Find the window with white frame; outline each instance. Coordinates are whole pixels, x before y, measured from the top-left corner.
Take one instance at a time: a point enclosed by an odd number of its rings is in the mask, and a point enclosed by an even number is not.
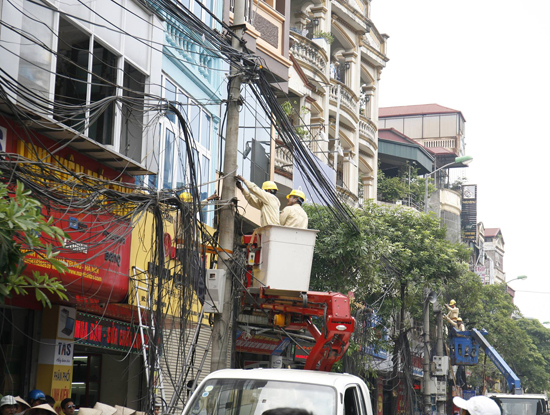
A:
[[[61,16],[59,23],[54,106],[54,114],[55,118],[87,135],[101,144],[118,146],[118,151],[140,162],[143,134],[143,104],[138,104],[139,98],[143,98],[147,77],[130,63],[114,53],[92,35],[65,18]],[[133,101],[131,107],[125,103],[118,109],[114,101],[103,104],[92,112],[90,110],[77,116],[71,115],[72,111],[68,106],[83,106],[93,104],[118,95],[120,90],[121,96],[138,99]],[[116,126],[119,117],[120,130]],[[124,85],[123,90],[116,85]],[[93,121],[88,121],[91,117]]]
[[[174,112],[168,111],[160,123],[160,165],[158,183],[165,189],[182,189],[190,184],[190,171],[187,152],[191,151],[193,156],[195,176],[198,184],[203,184],[199,189],[202,199],[206,198],[208,191],[208,186],[204,184],[210,181],[212,137],[212,119],[210,114],[196,101],[191,98],[173,81],[164,75],[163,80],[163,95],[166,100],[175,103],[182,115],[184,122],[188,123],[193,142],[195,148],[187,148],[183,129],[179,119]]]
[[[181,4],[192,12],[198,17],[206,24],[210,27],[213,27],[214,22],[212,17],[201,5],[202,3],[207,10],[211,11],[215,11],[215,0],[201,0],[203,1],[195,0],[179,0]]]

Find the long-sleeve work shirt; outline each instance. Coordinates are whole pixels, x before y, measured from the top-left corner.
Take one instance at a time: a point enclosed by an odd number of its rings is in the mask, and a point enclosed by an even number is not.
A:
[[[248,189],[243,188],[243,195],[250,205],[260,210],[261,214],[261,219],[260,226],[273,225],[280,225],[279,213],[280,205],[279,199],[274,195],[261,189],[254,183],[244,179],[244,183]]]
[[[307,214],[299,203],[290,206],[286,206],[281,213],[280,218],[280,224],[283,226],[299,228],[307,229],[308,225],[308,218]]]

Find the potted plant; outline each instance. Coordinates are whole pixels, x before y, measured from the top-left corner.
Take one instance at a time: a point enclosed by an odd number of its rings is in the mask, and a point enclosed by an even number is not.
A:
[[[317,39],[321,38],[323,39],[330,45],[334,42],[334,38],[332,34],[330,32],[326,32],[319,30],[318,30],[314,32],[313,37],[314,39],[318,38]]]

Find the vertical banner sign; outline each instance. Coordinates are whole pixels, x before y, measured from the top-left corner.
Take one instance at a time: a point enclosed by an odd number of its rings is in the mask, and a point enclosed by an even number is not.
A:
[[[476,265],[474,268],[474,272],[479,276],[483,285],[486,285],[490,283],[489,272],[488,267],[485,265]]]
[[[377,378],[377,387],[376,391],[377,399],[376,411],[376,415],[383,415],[383,382],[381,378]]]
[[[406,413],[406,412],[405,389],[403,380],[401,380],[398,386],[397,391],[398,395],[397,396],[397,413],[398,415],[402,415]]]
[[[463,185],[462,190],[462,208],[461,221],[462,235],[463,242],[475,242],[477,238],[477,185]]]
[[[57,408],[62,400],[71,396],[73,365],[74,341],[76,314],[76,309],[64,306],[55,305],[50,309],[45,309],[43,313],[42,326],[42,335],[39,353],[37,379],[37,388],[52,396],[56,402]]]

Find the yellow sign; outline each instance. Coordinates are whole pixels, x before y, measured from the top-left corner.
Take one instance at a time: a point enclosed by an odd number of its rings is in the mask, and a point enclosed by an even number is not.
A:
[[[54,398],[56,402],[55,408],[58,408],[61,401],[66,398],[71,396],[73,365],[74,343],[74,337],[76,317],[76,309],[64,306],[55,305],[50,309],[45,309],[43,313],[42,326],[42,337],[39,351],[37,379],[37,383],[36,387]]]

